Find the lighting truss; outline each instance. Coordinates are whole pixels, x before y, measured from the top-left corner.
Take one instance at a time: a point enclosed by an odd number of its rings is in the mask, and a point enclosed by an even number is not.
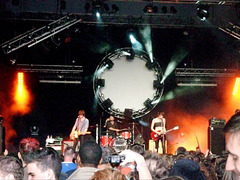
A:
[[[32,30],[25,32],[25,33],[14,38],[13,39],[6,42],[1,45],[3,50],[5,54],[8,54],[19,49],[20,48],[25,47],[23,46],[31,47],[56,34],[68,28],[81,21],[81,19],[77,19],[75,16],[69,15],[70,16],[65,16],[57,20],[52,22],[45,26],[35,30],[36,29]]]
[[[230,22],[229,21],[229,26],[225,28],[223,28],[219,27],[220,30],[239,40],[240,40],[240,27]]]
[[[55,83],[74,84],[81,84],[82,80],[83,67],[82,66],[62,65],[47,65],[27,64],[18,64],[17,66],[17,70],[28,73],[35,73],[38,75],[40,84],[41,83]]]
[[[217,86],[217,79],[220,78],[229,78],[234,77],[238,74],[238,70],[232,69],[208,69],[188,68],[176,68],[175,73],[176,78],[178,87],[179,86]]]

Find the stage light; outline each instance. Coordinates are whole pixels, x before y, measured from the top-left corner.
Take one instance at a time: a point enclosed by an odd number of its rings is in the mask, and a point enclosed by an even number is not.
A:
[[[136,43],[136,39],[133,34],[130,34],[129,37],[132,44],[135,43]]]
[[[133,49],[130,49],[129,52],[130,55],[127,55],[126,58],[128,60],[133,60],[135,56],[135,53]]]
[[[105,85],[105,79],[97,79],[96,82],[96,86],[99,87],[104,87]]]
[[[153,108],[153,106],[152,102],[149,98],[143,103],[146,108],[151,109]]]
[[[95,11],[97,12],[95,13],[97,18],[100,18],[101,16],[100,12],[99,11]]]
[[[110,8],[109,7],[107,4],[103,4],[103,7],[106,12],[108,12]]]
[[[110,59],[106,59],[104,63],[106,65],[107,69],[111,69],[112,68],[114,64]]]
[[[163,85],[160,81],[156,80],[154,80],[153,83],[153,87],[154,89],[158,89],[163,87]]]
[[[166,14],[167,12],[167,7],[165,6],[164,5],[161,9],[163,14]]]
[[[109,98],[107,99],[103,102],[103,106],[107,109],[112,108],[110,107],[114,104],[113,103]]]
[[[207,4],[201,4],[197,6],[197,15],[200,19],[200,20],[204,21],[205,20],[209,17],[209,5]]]
[[[115,4],[113,4],[112,7],[112,11],[114,12],[118,12],[119,11],[119,7]]]
[[[239,88],[240,84],[240,78],[238,77],[237,76],[235,83],[234,90],[233,91],[233,95],[238,96],[240,96],[240,86]]]
[[[158,11],[158,7],[156,6],[150,5],[148,5],[144,7],[143,11],[146,13],[157,13]]]
[[[148,61],[145,65],[149,70],[153,69],[156,65],[156,64],[157,63]]]
[[[24,73],[20,72],[18,74],[18,97],[21,99],[23,95],[23,74]]]

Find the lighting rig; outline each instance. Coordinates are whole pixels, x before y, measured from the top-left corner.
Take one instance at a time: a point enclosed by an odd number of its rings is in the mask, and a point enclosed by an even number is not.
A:
[[[229,26],[225,28],[223,28],[219,27],[220,30],[239,40],[240,40],[240,27],[239,26],[234,24],[230,22],[229,21]]]
[[[38,74],[40,84],[41,83],[55,83],[74,84],[81,84],[82,80],[83,67],[81,66],[61,65],[47,65],[27,64],[18,64],[17,67],[18,70],[23,72],[27,72],[34,73]]]
[[[188,68],[176,68],[175,73],[176,78],[178,87],[179,86],[217,86],[217,78],[229,78],[234,77],[238,74],[238,70],[234,69],[208,69]]]

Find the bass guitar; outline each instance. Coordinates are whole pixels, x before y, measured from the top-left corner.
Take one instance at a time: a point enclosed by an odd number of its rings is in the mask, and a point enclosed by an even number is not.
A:
[[[177,126],[173,128],[168,130],[165,132],[161,134],[160,135],[154,132],[151,132],[151,138],[155,141],[157,141],[162,135],[167,133],[171,131],[179,129],[179,126]],[[162,131],[157,131],[160,132]]]

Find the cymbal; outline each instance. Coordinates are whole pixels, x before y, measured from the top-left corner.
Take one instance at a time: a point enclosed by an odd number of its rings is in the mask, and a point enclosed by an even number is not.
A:
[[[107,133],[112,132],[114,131],[108,130],[104,131],[101,132],[103,133]]]

